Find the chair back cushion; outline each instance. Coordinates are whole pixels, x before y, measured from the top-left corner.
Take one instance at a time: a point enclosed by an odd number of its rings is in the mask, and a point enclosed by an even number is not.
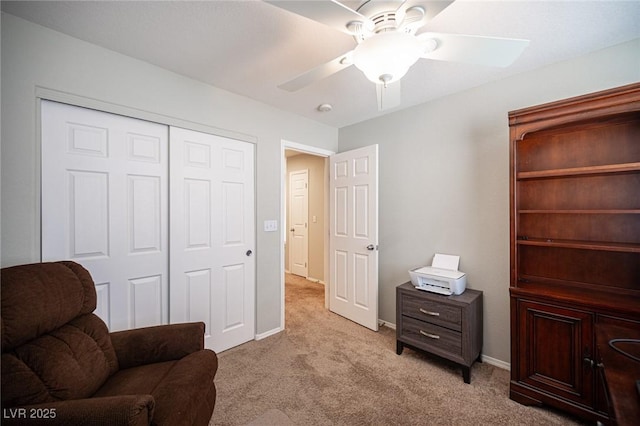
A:
[[[2,406],[6,407],[89,397],[118,369],[117,360],[110,338],[108,329],[102,320],[92,313],[96,306],[96,296],[94,283],[88,271],[75,262],[54,262],[18,266],[2,269],[1,276],[2,390]]]

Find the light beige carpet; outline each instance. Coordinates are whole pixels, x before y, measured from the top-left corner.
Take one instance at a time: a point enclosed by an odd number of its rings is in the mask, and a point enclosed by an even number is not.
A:
[[[395,331],[384,326],[376,333],[324,309],[324,287],[288,274],[286,292],[286,314],[285,331],[259,341],[253,341],[219,354],[220,365],[216,380],[219,395],[210,425],[271,425],[270,421],[299,425],[578,425],[574,419],[548,409],[522,406],[508,398],[509,372],[485,363],[475,364],[471,371],[471,384],[464,384],[459,368],[444,361],[407,349],[399,357],[395,352]]]
[[[281,411],[277,409],[270,409],[263,414],[246,425],[247,426],[294,426],[295,424],[290,420],[288,416]]]

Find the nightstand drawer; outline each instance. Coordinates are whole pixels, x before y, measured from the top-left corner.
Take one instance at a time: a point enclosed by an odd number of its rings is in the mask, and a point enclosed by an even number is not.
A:
[[[401,332],[401,337],[412,343],[416,346],[423,348],[427,347],[436,348],[455,356],[461,356],[462,348],[461,333],[427,322],[421,321],[408,317],[404,317]]]
[[[450,328],[459,331],[461,330],[462,317],[460,308],[429,300],[425,300],[413,295],[402,294],[402,314],[419,320],[424,321]]]

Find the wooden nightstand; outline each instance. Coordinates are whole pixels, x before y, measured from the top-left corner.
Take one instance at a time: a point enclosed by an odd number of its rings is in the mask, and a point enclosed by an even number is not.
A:
[[[401,354],[405,346],[430,353],[457,363],[461,366],[465,383],[470,383],[470,367],[476,361],[480,361],[483,336],[482,313],[482,291],[468,289],[459,296],[446,296],[419,290],[414,287],[410,281],[397,287],[396,292],[397,302],[396,315],[397,355]]]

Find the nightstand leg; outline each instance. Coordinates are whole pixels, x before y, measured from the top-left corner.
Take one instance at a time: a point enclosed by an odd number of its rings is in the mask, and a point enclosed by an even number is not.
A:
[[[470,384],[470,367],[462,366],[463,377],[464,381],[466,384]]]
[[[402,342],[398,341],[397,340],[397,344],[396,351],[397,355],[401,355],[403,351],[404,346]]]

